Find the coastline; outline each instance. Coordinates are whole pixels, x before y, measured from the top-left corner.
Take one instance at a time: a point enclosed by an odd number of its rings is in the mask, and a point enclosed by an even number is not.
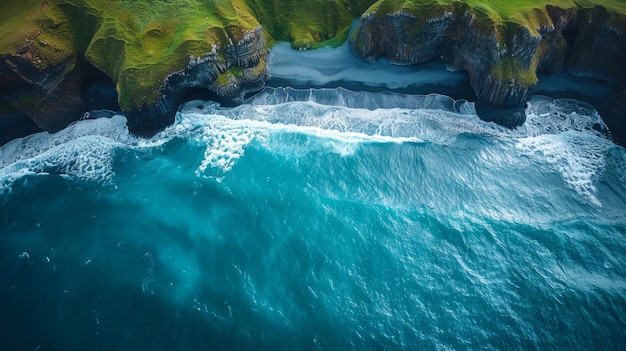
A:
[[[475,101],[500,116],[520,108],[535,94],[542,92],[537,75],[564,72],[603,79],[619,86],[620,94],[602,97],[594,104],[606,116],[610,128],[618,131],[617,143],[626,144],[626,129],[621,111],[626,108],[625,71],[621,63],[625,57],[626,9],[617,2],[561,2],[556,7],[547,2],[529,4],[482,1],[450,2],[441,0],[404,2],[395,0],[358,1],[347,7],[333,0],[298,6],[285,2],[270,3],[247,0],[242,4],[216,3],[206,8],[193,0],[187,4],[198,11],[185,12],[171,24],[160,10],[177,8],[177,1],[164,3],[145,17],[115,15],[143,11],[144,0],[118,8],[115,3],[92,0],[73,5],[77,11],[64,12],[65,0],[55,0],[40,8],[34,2],[25,7],[6,5],[2,15],[3,27],[12,31],[0,44],[0,55],[4,63],[0,69],[1,113],[20,111],[32,118],[39,127],[50,132],[62,129],[91,109],[105,108],[124,112],[133,135],[149,137],[173,123],[176,110],[192,91],[204,90],[215,101],[240,104],[246,96],[267,86],[288,86],[297,88],[342,86],[361,91],[401,91],[412,94],[440,93]],[[92,106],[88,83],[101,76],[111,81],[110,91],[115,90],[112,106]],[[93,21],[76,30],[85,12],[93,14]],[[585,101],[595,92],[578,94],[575,88],[565,96],[579,96]],[[273,80],[270,82],[270,48],[274,59]],[[22,23],[14,19],[29,14],[31,19]],[[502,125],[513,126],[520,124],[503,119]],[[175,25],[179,21],[190,22],[188,27]],[[55,24],[50,26],[40,24],[51,20]],[[567,87],[557,87],[556,91],[568,91]],[[114,31],[121,25],[128,30]],[[550,96],[555,87],[547,87]],[[327,10],[330,16],[319,16]]]
[[[380,58],[373,63],[362,60],[351,54],[348,41],[336,48],[326,47],[321,49],[305,51],[291,49],[289,42],[276,43],[270,53],[270,79],[266,82],[266,87],[303,89],[314,88],[342,88],[354,91],[373,92],[388,92],[413,95],[426,95],[432,93],[445,95],[457,100],[462,99],[477,102],[476,94],[470,84],[468,74],[463,71],[450,71],[442,64],[437,62],[409,65],[399,65],[391,63],[386,58]],[[538,83],[533,95],[542,95],[554,98],[566,98],[578,100],[591,104],[602,114],[607,111],[608,98],[618,92],[619,88],[598,79],[574,76],[564,70],[555,75],[540,75]],[[91,110],[116,110],[117,96],[112,82],[104,79],[91,82],[84,91]],[[17,113],[1,121],[2,136],[0,140],[0,146],[18,138],[43,131],[24,115]],[[198,99],[211,100],[217,98],[207,91],[199,90],[188,94],[182,105],[190,100]],[[515,110],[488,110],[492,113],[503,115]],[[624,139],[619,139],[615,142],[624,147]],[[259,91],[245,95],[250,98]],[[227,105],[227,101],[220,101],[223,105]],[[493,120],[492,116],[485,120]]]

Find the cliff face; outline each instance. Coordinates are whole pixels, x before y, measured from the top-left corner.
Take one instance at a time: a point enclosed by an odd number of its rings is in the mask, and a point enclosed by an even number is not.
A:
[[[504,16],[492,8],[472,7],[466,3],[445,1],[435,2],[380,0],[367,11],[350,41],[354,54],[370,62],[381,56],[385,56],[392,61],[401,64],[421,63],[432,60],[440,60],[454,70],[467,70],[472,85],[481,101],[495,107],[507,108],[519,105],[527,100],[537,83],[537,72],[555,73],[566,67],[572,73],[603,78],[621,85],[626,79],[624,62],[626,51],[626,20],[602,7],[581,8],[572,3],[570,7],[562,8],[548,5],[529,9]]]
[[[341,45],[346,39],[350,25],[376,0],[309,0],[305,1],[299,0],[244,0],[256,15],[263,28],[276,40],[291,42],[293,49],[312,49],[328,45],[335,46]]]
[[[623,84],[626,80],[626,27],[626,17],[619,17],[611,14],[603,7],[598,7],[580,10],[577,15],[569,21],[569,31],[571,47],[571,52],[567,59],[566,66],[569,72],[579,75],[603,79],[615,84]],[[554,18],[558,18],[558,11],[552,11]]]
[[[0,86],[0,93],[4,101],[10,101],[11,106],[31,117],[40,128],[52,131],[58,130],[74,120],[84,109],[85,103],[81,86],[81,70],[77,58],[73,56],[69,56],[61,63],[42,69],[37,69],[37,60],[30,50],[21,54],[0,56],[0,60],[4,63],[0,68],[0,78],[2,82]]]
[[[5,102],[30,116],[40,127],[50,130],[56,130],[72,121],[84,105],[80,83],[82,71],[74,42],[61,40],[63,36],[70,35],[70,28],[61,24],[67,17],[58,9],[51,9],[45,3],[33,8],[30,14],[34,21],[23,21],[26,16],[22,3],[14,3],[10,5],[4,5],[0,17],[0,30],[3,34],[2,41],[7,43],[0,52],[0,95]],[[50,33],[46,32],[44,28],[50,28]]]
[[[119,98],[119,106],[127,115],[131,131],[141,134],[160,129],[173,121],[174,112],[187,90],[194,87],[205,88],[224,98],[238,100],[249,89],[257,88],[269,77],[265,62],[268,51],[266,36],[252,12],[242,2],[236,1],[220,3],[208,8],[204,1],[182,0],[155,3],[151,1],[50,0],[25,3],[5,1],[0,7],[0,30],[8,35],[0,39],[0,95],[1,99],[31,117],[41,128],[51,131],[59,130],[78,118],[85,109],[84,87],[94,69],[101,71],[114,82]]]
[[[145,102],[138,106],[132,106],[126,111],[129,129],[139,135],[150,135],[173,123],[176,110],[180,104],[183,96],[192,88],[203,88],[212,92],[218,97],[236,102],[241,102],[245,93],[262,89],[269,77],[269,70],[266,62],[268,51],[265,36],[259,26],[243,35],[240,41],[227,45],[224,49],[214,44],[210,51],[205,53],[198,57],[190,57],[188,65],[181,70],[172,72],[165,77],[159,90],[160,98],[155,102]],[[135,83],[126,81],[125,85]]]
[[[272,37],[291,41],[295,47],[311,48],[317,45],[340,43],[344,39],[353,20],[372,3],[368,0],[315,0],[303,3],[298,1],[238,0],[213,1],[195,0],[154,1],[150,0],[42,0],[26,2],[8,1],[0,3],[0,32],[9,34],[0,38],[0,102],[28,114],[42,129],[57,131],[78,118],[88,105],[82,91],[95,67],[114,82],[119,98],[119,106],[127,116],[129,128],[136,134],[149,134],[171,123],[181,99],[190,88],[206,89],[224,100],[239,101],[246,92],[260,89],[269,78],[266,60]]]
[[[172,123],[176,109],[187,91],[192,88],[205,88],[221,98],[239,101],[246,92],[261,89],[270,75],[265,61],[268,51],[265,36],[259,27],[245,33],[241,40],[222,48],[215,44],[211,46],[211,50],[198,57],[189,56],[187,65],[180,70],[156,76],[154,81],[142,86],[123,70],[117,78],[117,85],[120,105],[127,115],[129,128],[137,134],[149,134]],[[81,115],[87,107],[84,95],[84,81],[90,77],[83,66],[91,64],[75,54],[68,55],[58,64],[42,68],[38,67],[39,55],[33,46],[18,53],[0,57],[4,64],[0,66],[0,93],[4,101],[10,101],[11,105],[32,118],[40,128],[53,132],[62,129]],[[88,55],[87,60],[94,61]]]

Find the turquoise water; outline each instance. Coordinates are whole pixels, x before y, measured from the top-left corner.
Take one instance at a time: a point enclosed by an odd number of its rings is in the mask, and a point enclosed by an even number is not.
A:
[[[473,104],[440,96],[407,96],[328,90],[268,90],[240,107],[228,108],[198,100],[182,106],[174,125],[148,141],[128,135],[124,117],[81,121],[56,134],[41,133],[0,147],[0,338],[3,350],[99,350],[290,349],[563,350],[617,350],[626,348],[626,150],[610,142],[599,115],[589,106],[575,101],[534,97],[527,108],[525,125],[513,131],[482,121],[475,115]]]

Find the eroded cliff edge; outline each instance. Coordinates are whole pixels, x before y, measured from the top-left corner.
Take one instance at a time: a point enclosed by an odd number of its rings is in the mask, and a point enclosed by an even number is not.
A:
[[[294,48],[314,48],[321,45],[336,45],[345,40],[349,26],[355,17],[361,16],[360,24],[350,39],[354,54],[370,62],[383,55],[397,64],[412,64],[435,60],[443,61],[452,70],[466,70],[480,101],[488,105],[503,108],[518,106],[529,98],[538,82],[537,73],[555,73],[565,69],[574,74],[599,78],[623,88],[626,80],[626,5],[617,0],[558,1],[558,7],[543,1],[528,3],[476,0],[459,1],[443,0],[316,0],[307,2],[256,0],[234,0],[209,2],[198,0],[155,1],[151,0],[48,0],[0,5],[0,30],[7,35],[0,39],[0,112],[17,109],[28,115],[43,129],[54,131],[77,119],[88,105],[83,86],[97,72],[102,72],[114,82],[119,98],[119,107],[127,114],[129,127],[135,134],[149,134],[171,124],[176,109],[184,95],[192,88],[208,89],[218,98],[236,102],[247,92],[260,89],[268,79],[267,57],[272,40],[289,40]],[[626,130],[623,109],[617,107],[609,110],[612,128]],[[623,94],[614,98],[615,103],[624,102]]]
[[[99,74],[105,74],[116,87],[119,107],[127,115],[129,128],[133,133],[149,135],[173,122],[175,111],[184,95],[192,88],[208,89],[217,99],[236,102],[247,92],[261,89],[269,77],[267,57],[272,40],[290,40],[295,47],[312,48],[323,43],[334,44],[336,40],[345,40],[352,21],[366,9],[370,2],[362,0],[316,0],[303,3],[293,0],[228,0],[222,1],[186,0],[157,1],[152,0],[48,0],[23,2],[14,1],[0,3],[0,32],[7,34],[0,38],[0,114],[18,110],[31,117],[39,127],[49,131],[59,130],[80,117],[89,104],[85,95],[85,83]]]
[[[554,74],[565,68],[574,74],[604,79],[614,84],[622,84],[626,78],[626,65],[621,64],[626,58],[626,20],[616,11],[611,12],[605,7],[597,6],[586,8],[563,2],[558,7],[550,5],[538,6],[536,2],[519,9],[500,9],[482,6],[478,1],[472,7],[471,2],[449,1],[412,1],[380,0],[363,15],[359,26],[350,39],[354,54],[372,62],[381,56],[385,56],[393,62],[401,64],[411,64],[439,60],[454,70],[466,70],[478,97],[484,102],[497,107],[513,107],[527,100],[538,81],[537,73]]]

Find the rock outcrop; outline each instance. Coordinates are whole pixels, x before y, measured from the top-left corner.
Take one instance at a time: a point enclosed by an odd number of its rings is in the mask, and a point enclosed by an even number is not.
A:
[[[159,91],[160,98],[155,102],[144,102],[140,105],[131,105],[126,110],[129,129],[139,135],[150,135],[173,123],[176,110],[182,101],[183,96],[192,88],[201,88],[209,90],[217,97],[235,102],[241,102],[245,93],[262,89],[269,78],[269,71],[266,61],[268,51],[265,36],[260,26],[245,33],[239,41],[230,43],[226,47],[222,48],[217,45],[212,46],[211,51],[204,53],[198,57],[191,56],[186,67],[181,70],[173,72],[164,77],[164,82]]]
[[[383,55],[397,64],[413,64],[439,59],[453,70],[466,70],[480,101],[494,107],[507,108],[518,106],[528,100],[538,81],[537,73],[556,73],[565,67],[574,74],[603,78],[614,84],[623,84],[626,80],[626,66],[622,64],[626,58],[626,21],[623,15],[626,11],[626,6],[612,12],[601,6],[587,8],[565,2],[558,7],[549,5],[522,5],[530,8],[515,10],[483,6],[473,7],[461,1],[420,1],[380,0],[363,15],[361,22],[350,41],[354,54],[370,62]]]

